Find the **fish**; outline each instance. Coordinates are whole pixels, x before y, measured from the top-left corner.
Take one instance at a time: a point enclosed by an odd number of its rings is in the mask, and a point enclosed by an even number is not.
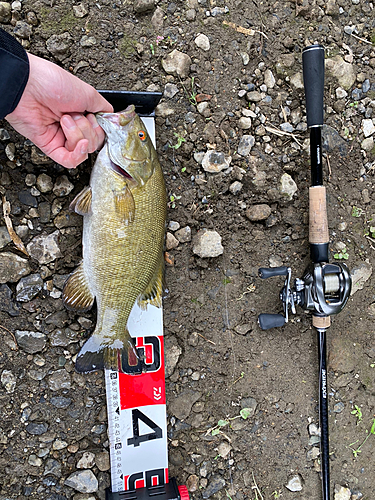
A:
[[[68,309],[80,312],[90,310],[96,299],[97,319],[94,331],[82,347],[76,358],[75,367],[77,372],[86,373],[104,368],[118,370],[119,360],[128,355],[129,365],[136,365],[139,360],[127,326],[129,315],[136,301],[142,310],[151,305],[161,308],[164,283],[164,245],[167,201],[164,177],[156,152],[146,128],[140,117],[136,114],[134,105],[130,105],[124,111],[117,113],[100,113],[95,116],[106,135],[105,144],[99,152],[91,173],[90,182],[71,202],[70,209],[83,216],[82,251],[83,258],[76,270],[69,276],[63,288],[62,301]]]

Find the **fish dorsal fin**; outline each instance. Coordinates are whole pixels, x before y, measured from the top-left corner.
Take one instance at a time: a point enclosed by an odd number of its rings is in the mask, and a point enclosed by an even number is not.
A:
[[[83,266],[82,262],[70,276],[64,284],[62,298],[65,305],[68,309],[79,311],[85,311],[90,309],[94,302],[94,297],[89,288]]]
[[[145,290],[142,295],[138,298],[138,304],[141,309],[147,309],[147,303],[157,307],[161,307],[162,303],[162,297],[164,286],[164,261],[163,256],[161,253],[160,261],[158,266],[153,276]]]
[[[71,211],[74,211],[82,216],[90,213],[91,208],[92,196],[92,192],[91,187],[87,186],[74,198],[69,207]]]
[[[115,207],[116,212],[122,222],[126,224],[134,222],[135,212],[135,203],[134,198],[131,191],[126,184],[121,190],[113,190]]]

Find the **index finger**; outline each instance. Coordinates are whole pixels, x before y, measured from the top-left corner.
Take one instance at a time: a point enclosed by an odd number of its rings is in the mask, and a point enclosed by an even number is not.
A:
[[[98,91],[91,87],[91,91],[86,100],[86,112],[95,113],[102,112],[106,112],[113,113],[113,107]]]

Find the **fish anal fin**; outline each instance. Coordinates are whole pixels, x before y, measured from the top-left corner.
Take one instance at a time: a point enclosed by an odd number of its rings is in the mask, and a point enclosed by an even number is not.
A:
[[[126,184],[121,190],[115,190],[113,191],[115,207],[116,212],[121,221],[126,224],[134,222],[135,212],[135,203],[134,198],[131,191]]]
[[[71,211],[74,211],[80,215],[84,216],[90,213],[91,209],[92,196],[92,192],[91,187],[87,186],[74,198],[69,207]]]
[[[81,263],[73,273],[72,273],[64,284],[62,298],[65,306],[69,309],[77,311],[87,311],[92,307],[95,298],[92,294],[89,288],[83,267],[83,263]]]
[[[138,299],[138,304],[141,309],[145,310],[148,304],[158,307],[161,307],[162,303],[162,296],[164,288],[164,260],[161,255],[159,264],[153,276],[145,290]]]

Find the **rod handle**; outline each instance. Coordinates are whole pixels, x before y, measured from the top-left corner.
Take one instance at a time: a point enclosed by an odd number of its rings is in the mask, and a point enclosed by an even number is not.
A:
[[[266,330],[277,327],[280,327],[284,326],[285,322],[285,317],[281,314],[260,314],[258,317],[258,321],[259,325],[262,330]]]
[[[280,266],[282,267],[264,268],[259,268],[258,272],[260,278],[265,279],[276,276],[287,276],[288,274],[288,267],[284,266]]]
[[[307,127],[322,126],[323,124],[323,105],[324,83],[324,48],[322,45],[316,44],[304,48],[302,53],[303,75],[306,101]]]
[[[327,244],[329,241],[329,235],[326,200],[326,188],[323,186],[313,186],[309,188],[309,240],[310,244]]]

